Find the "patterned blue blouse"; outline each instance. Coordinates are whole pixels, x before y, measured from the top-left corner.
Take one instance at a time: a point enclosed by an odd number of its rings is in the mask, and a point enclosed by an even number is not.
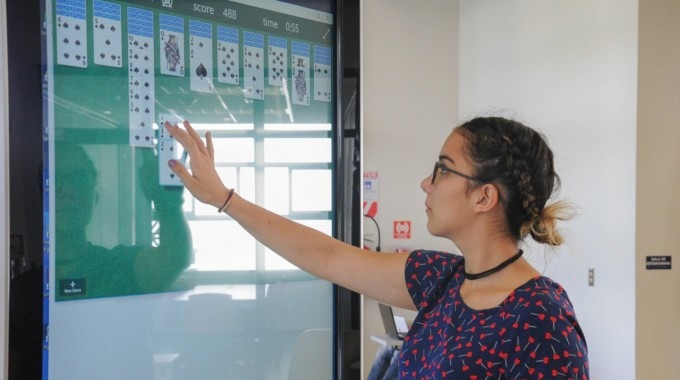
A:
[[[541,379],[586,380],[589,376],[589,368],[585,338],[577,321],[571,304],[563,288],[548,278],[540,276],[532,279],[511,293],[499,306],[484,310],[475,310],[466,306],[460,295],[460,287],[463,282],[464,260],[462,256],[440,252],[419,250],[411,253],[407,261],[405,274],[408,290],[419,312],[404,342],[399,358],[399,379]]]

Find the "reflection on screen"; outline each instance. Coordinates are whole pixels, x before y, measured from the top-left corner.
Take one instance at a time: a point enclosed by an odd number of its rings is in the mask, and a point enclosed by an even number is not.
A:
[[[262,1],[256,9],[251,2],[117,1],[53,0],[48,35],[48,130],[54,162],[54,224],[56,295],[59,301],[185,289],[200,283],[200,276],[186,274],[192,271],[261,271],[267,268],[296,269],[291,265],[268,265],[269,256],[263,247],[246,236],[236,225],[212,236],[208,245],[202,227],[214,232],[227,218],[183,193],[181,181],[167,167],[168,159],[185,159],[180,147],[159,125],[190,120],[200,133],[210,130],[214,136],[216,164],[224,182],[234,187],[242,196],[296,220],[332,220],[332,44],[332,14],[279,1]],[[81,189],[86,184],[93,200],[78,207],[67,207],[69,194],[77,197],[83,194],[68,192],[71,171],[79,171],[74,161],[88,162],[96,182],[75,184]],[[233,266],[205,245],[239,247],[236,256],[250,257]],[[72,149],[82,150],[80,157],[73,157]]]
[[[332,289],[328,283],[311,278],[258,243],[228,216],[194,200],[167,165],[169,159],[190,160],[161,125],[189,120],[200,133],[212,131],[216,150],[215,163],[222,180],[245,198],[328,234],[333,234],[334,66],[334,24],[330,1],[315,2],[314,9],[282,1],[78,0],[45,0],[45,103],[46,179],[50,200],[45,204],[48,281],[46,356],[45,379],[243,379],[286,378],[294,341],[317,342],[315,350],[330,379]]]

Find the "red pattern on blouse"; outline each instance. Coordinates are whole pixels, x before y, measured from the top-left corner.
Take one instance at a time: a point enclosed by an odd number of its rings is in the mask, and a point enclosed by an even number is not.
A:
[[[464,261],[463,256],[440,252],[419,250],[411,253],[407,261],[405,274],[408,290],[419,312],[404,342],[399,358],[399,379],[454,379],[458,380],[507,379],[543,379],[588,380],[589,372],[586,342],[565,290],[558,284],[543,276],[536,277],[515,290],[497,307],[484,310],[475,310],[466,306],[459,293],[463,278]]]

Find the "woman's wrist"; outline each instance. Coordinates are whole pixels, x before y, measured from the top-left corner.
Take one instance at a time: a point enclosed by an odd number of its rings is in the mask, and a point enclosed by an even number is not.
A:
[[[225,199],[223,204],[218,208],[218,213],[225,213],[229,207],[232,201],[233,197],[235,193],[235,189],[233,188],[231,189],[230,189]]]

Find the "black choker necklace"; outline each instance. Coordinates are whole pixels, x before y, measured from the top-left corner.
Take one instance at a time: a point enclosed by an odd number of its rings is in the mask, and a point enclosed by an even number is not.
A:
[[[482,278],[488,276],[497,272],[503,269],[511,264],[517,260],[522,256],[523,252],[521,248],[515,255],[504,261],[497,266],[488,270],[475,274],[471,274],[464,271],[464,277],[469,280],[474,280]]]

